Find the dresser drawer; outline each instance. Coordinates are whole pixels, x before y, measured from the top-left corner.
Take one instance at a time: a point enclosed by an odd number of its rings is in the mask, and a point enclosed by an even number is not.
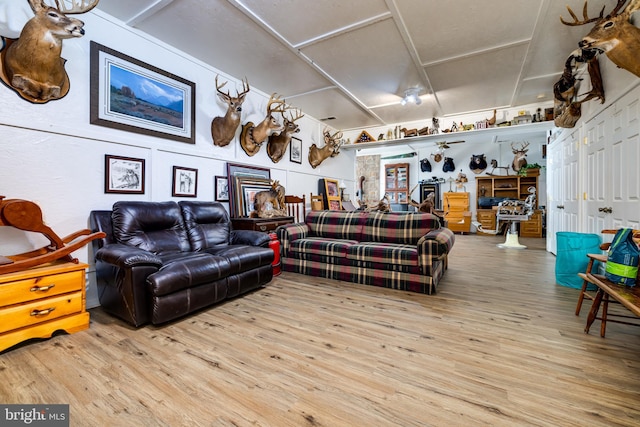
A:
[[[23,279],[1,284],[0,285],[0,307],[21,303],[80,290],[84,283],[84,270]]]
[[[65,316],[82,312],[84,307],[83,300],[83,293],[80,291],[68,294],[56,296],[32,302],[5,307],[0,310],[0,334],[19,328],[36,324],[59,318]]]

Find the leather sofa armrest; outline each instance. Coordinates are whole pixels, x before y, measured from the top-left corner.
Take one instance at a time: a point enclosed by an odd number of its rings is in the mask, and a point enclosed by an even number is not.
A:
[[[132,246],[116,243],[112,244],[106,245],[95,253],[95,257],[96,261],[100,261],[122,268],[127,268],[144,265],[155,266],[159,268],[163,265],[162,261],[157,255],[142,249]]]
[[[263,232],[250,230],[232,230],[230,234],[230,244],[268,247],[270,239],[269,234]]]

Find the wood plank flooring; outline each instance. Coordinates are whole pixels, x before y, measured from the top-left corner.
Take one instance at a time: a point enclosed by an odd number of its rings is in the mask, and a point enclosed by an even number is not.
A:
[[[430,296],[333,281],[287,273],[275,278],[269,286],[163,327],[132,328],[94,308],[90,330],[31,343],[0,354],[0,402],[5,403],[70,403],[71,426],[530,426],[640,426],[640,328],[609,323],[606,338],[598,336],[599,321],[589,335],[583,334],[589,303],[584,305],[580,317],[573,315],[579,291],[554,284],[555,257],[544,250],[544,239],[519,239],[529,250],[497,249],[504,236],[457,236],[446,274],[437,294]]]

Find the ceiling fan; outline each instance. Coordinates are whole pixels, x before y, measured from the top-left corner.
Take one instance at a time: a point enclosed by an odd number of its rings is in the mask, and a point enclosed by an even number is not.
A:
[[[466,141],[462,140],[457,140],[459,141],[454,141],[448,142],[446,141],[436,142],[436,146],[437,144],[438,146],[439,151],[444,151],[444,149],[446,149],[450,148],[449,145],[450,144],[463,143]]]

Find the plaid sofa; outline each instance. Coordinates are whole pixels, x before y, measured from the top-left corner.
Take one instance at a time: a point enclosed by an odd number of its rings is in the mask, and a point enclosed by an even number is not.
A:
[[[455,237],[452,231],[442,226],[438,217],[424,213],[392,212],[388,213],[378,212],[312,211],[307,214],[304,223],[289,224],[278,227],[276,231],[281,244],[282,270],[351,282],[430,294],[435,292],[439,281],[447,267],[447,257],[454,243]]]

